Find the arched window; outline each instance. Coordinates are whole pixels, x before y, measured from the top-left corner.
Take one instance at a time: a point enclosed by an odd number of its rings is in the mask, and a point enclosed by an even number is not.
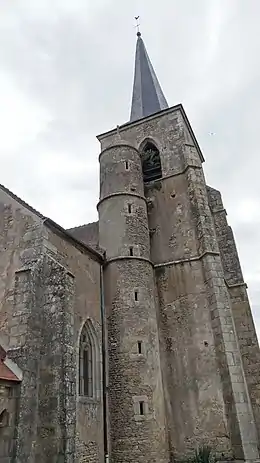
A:
[[[148,141],[144,146],[144,147],[141,152],[142,168],[143,172],[143,176],[144,182],[147,182],[158,179],[162,177],[162,171],[161,166],[160,155],[158,150],[152,142]]]
[[[84,325],[81,332],[79,344],[79,395],[91,398],[97,398],[98,394],[99,372],[99,352],[97,339],[95,331],[92,322],[88,319]]]

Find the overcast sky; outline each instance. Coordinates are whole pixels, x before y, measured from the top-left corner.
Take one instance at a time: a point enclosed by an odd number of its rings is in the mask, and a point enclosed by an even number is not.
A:
[[[97,220],[96,205],[98,198],[98,158],[99,148],[96,135],[127,121],[129,117],[136,36],[134,16],[140,14],[142,36],[170,106],[179,103],[183,104],[206,159],[204,166],[208,183],[222,191],[229,221],[235,232],[245,278],[248,284],[256,322],[260,331],[260,188],[259,174],[260,159],[258,134],[260,130],[260,36],[259,32],[260,0],[254,0],[114,0],[0,0],[0,147],[1,169],[0,182],[40,211],[66,228]]]

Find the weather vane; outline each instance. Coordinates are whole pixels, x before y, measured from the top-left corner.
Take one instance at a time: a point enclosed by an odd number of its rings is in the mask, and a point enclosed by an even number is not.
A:
[[[135,18],[136,22],[136,26],[135,26],[137,30],[137,35],[141,35],[140,32],[140,28],[139,30],[140,25],[139,20],[140,16],[136,16]]]

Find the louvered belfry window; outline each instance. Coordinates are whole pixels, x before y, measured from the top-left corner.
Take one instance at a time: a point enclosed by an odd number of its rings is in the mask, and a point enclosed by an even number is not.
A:
[[[159,151],[154,145],[153,143],[149,142],[147,142],[142,151],[141,155],[143,176],[144,182],[149,182],[155,180],[156,180],[162,177],[162,173],[160,156]]]

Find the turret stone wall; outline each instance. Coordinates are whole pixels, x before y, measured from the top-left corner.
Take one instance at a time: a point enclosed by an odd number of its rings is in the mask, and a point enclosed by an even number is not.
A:
[[[154,275],[152,263],[150,261],[150,247],[146,201],[144,196],[141,163],[138,151],[132,146],[117,139],[114,144],[101,152],[100,159],[100,201],[98,206],[99,216],[99,229],[100,245],[106,249],[106,266],[104,272],[105,303],[107,320],[108,342],[108,370],[110,449],[111,460],[118,463],[128,462],[167,463],[168,459],[165,424],[164,400],[160,362]]]

